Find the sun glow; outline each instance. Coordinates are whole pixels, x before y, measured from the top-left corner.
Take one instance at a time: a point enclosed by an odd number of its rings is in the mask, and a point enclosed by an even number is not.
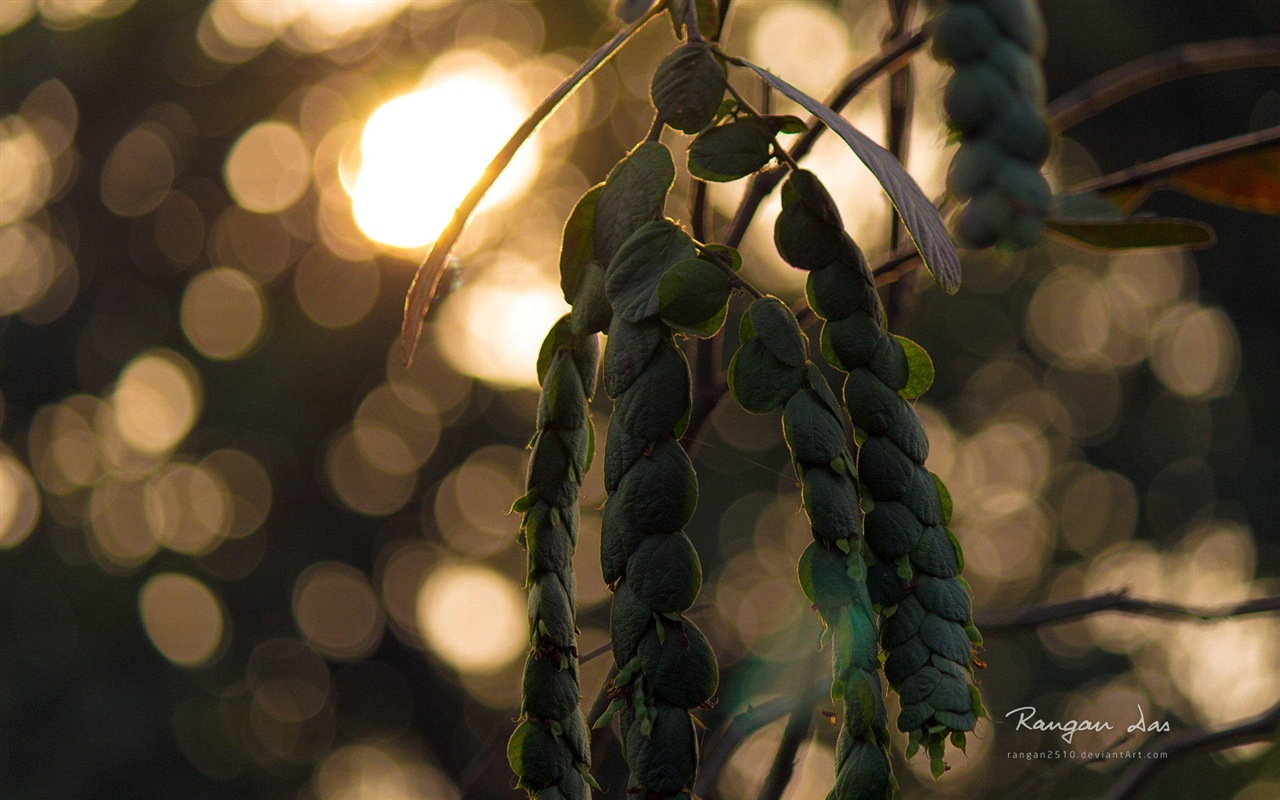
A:
[[[497,63],[477,54],[462,54],[432,68],[417,91],[389,100],[371,115],[361,135],[361,165],[351,191],[356,223],[364,234],[375,241],[405,249],[423,247],[433,242],[447,223],[452,212],[529,111],[520,86]],[[535,176],[539,160],[536,142],[528,142],[488,194],[484,206],[492,207],[517,196]]]

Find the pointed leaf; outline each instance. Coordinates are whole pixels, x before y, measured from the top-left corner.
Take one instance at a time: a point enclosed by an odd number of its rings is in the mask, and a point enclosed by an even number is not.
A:
[[[932,360],[926,350],[918,344],[911,340],[901,336],[896,336],[906,356],[909,373],[907,385],[898,393],[907,400],[914,399],[924,394],[930,387],[934,379],[934,368]]]
[[[1213,229],[1203,222],[1177,218],[1149,217],[1133,217],[1117,219],[1088,219],[1057,217],[1048,217],[1045,222],[1047,228],[1088,249],[1103,250],[1158,248],[1202,248],[1211,246],[1215,240]]]
[[[1177,171],[1167,178],[1169,185],[1174,189],[1202,200],[1239,209],[1280,216],[1280,142],[1265,148],[1226,156]]]
[[[750,62],[742,61],[744,65],[756,72],[767,82],[820,119],[842,138],[879,181],[900,215],[924,262],[944,290],[952,294],[960,287],[961,270],[959,257],[938,211],[894,156],[855,128],[846,120],[827,106],[768,71]]]
[[[567,219],[563,232],[560,259],[561,287],[565,301],[573,305],[585,270],[594,257],[593,235],[594,215],[604,184],[599,184],[589,190],[580,198]]]

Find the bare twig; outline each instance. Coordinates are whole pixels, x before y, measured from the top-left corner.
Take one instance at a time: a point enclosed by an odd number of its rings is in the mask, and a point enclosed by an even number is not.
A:
[[[505,169],[523,144],[570,94],[597,69],[607,61],[637,32],[662,11],[662,4],[657,4],[636,21],[619,32],[592,54],[554,89],[521,124],[486,167],[484,172],[458,206],[425,259],[418,267],[406,297],[401,336],[401,355],[404,365],[410,364],[431,301],[450,254],[475,210],[489,189]]]
[[[1247,615],[1280,611],[1280,597],[1265,597],[1216,607],[1200,608],[1161,601],[1147,600],[1129,597],[1127,588],[1095,595],[1061,602],[1004,610],[985,611],[975,614],[975,622],[985,633],[1024,630],[1076,621],[1084,617],[1096,614],[1110,612],[1177,620],[1218,621]]]
[[[1148,756],[1134,762],[1110,788],[1105,800],[1131,800],[1143,794],[1160,772],[1181,759],[1203,753],[1219,751],[1240,745],[1280,738],[1280,702],[1265,711],[1225,728],[1214,730],[1187,730],[1164,736],[1143,748],[1142,752]]]
[[[830,678],[825,678],[812,683],[799,694],[781,695],[741,712],[711,736],[704,748],[701,766],[695,788],[695,796],[707,796],[718,781],[720,775],[733,753],[751,734],[785,716],[797,707],[813,708],[827,699],[830,687]]]
[[[1059,130],[1064,130],[1137,93],[1177,79],[1249,67],[1280,66],[1280,36],[1237,38],[1182,45],[1137,59],[1110,70],[1082,84],[1051,102],[1046,109],[1047,114]]]
[[[1268,147],[1280,142],[1280,125],[1273,127],[1177,152],[1153,161],[1143,163],[1069,187],[1070,193],[1100,192],[1141,186],[1158,180],[1184,169],[1229,155],[1237,155]]]
[[[769,770],[757,796],[757,800],[780,800],[794,774],[799,747],[808,739],[815,716],[814,707],[810,704],[797,702],[792,709]],[[800,670],[800,679],[805,680],[822,665],[821,651],[815,649],[808,657],[795,666]]]
[[[889,75],[889,104],[887,114],[887,148],[899,162],[905,165],[908,153],[909,134],[914,93],[914,82],[909,60],[904,62]],[[903,275],[901,280],[896,281],[889,287],[886,308],[886,316],[891,327],[896,330],[901,327],[913,304],[916,272],[912,271]],[[885,38],[885,45],[901,36],[914,5],[914,0],[889,0],[891,24]],[[900,218],[896,208],[891,207],[889,227],[889,249],[895,250],[900,246],[902,229]]]

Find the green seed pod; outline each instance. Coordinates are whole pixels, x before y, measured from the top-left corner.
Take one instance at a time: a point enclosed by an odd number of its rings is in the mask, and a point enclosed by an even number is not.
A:
[[[961,3],[949,6],[938,17],[932,45],[934,58],[956,64],[967,64],[982,60],[994,44],[999,41],[1000,34],[989,14],[975,4]]]
[[[638,720],[630,726],[625,735],[627,760],[634,776],[647,791],[659,797],[674,795],[691,786],[697,771],[698,756],[696,731],[693,722],[686,709],[659,703],[648,735],[642,730],[642,723]]]
[[[654,534],[646,536],[633,550],[628,559],[626,569],[629,585],[643,603],[659,613],[681,612],[691,607],[702,585],[702,573],[700,561],[692,543],[682,531],[671,534]]]
[[[690,621],[669,625],[661,638],[653,631],[642,640],[639,650],[641,669],[659,701],[681,708],[696,708],[711,699],[718,685],[718,668],[710,645],[700,630]]]
[[[936,760],[933,768],[940,769],[943,744],[951,734],[972,730],[975,720],[964,717],[954,698],[971,693],[971,609],[966,585],[958,579],[958,552],[944,528],[940,485],[923,465],[929,447],[921,424],[905,395],[913,398],[924,389],[911,386],[911,363],[900,341],[883,329],[883,316],[875,294],[862,294],[868,301],[851,304],[847,298],[865,292],[865,278],[855,269],[828,269],[809,275],[808,296],[824,313],[822,351],[832,365],[848,372],[843,392],[847,410],[861,441],[855,474],[866,507],[865,544],[875,561],[853,572],[866,575],[865,588],[871,604],[888,612],[880,627],[880,643],[887,651],[884,670],[892,686],[901,687],[908,679],[921,700],[905,700],[897,727],[912,734]],[[853,479],[852,473],[804,463],[802,495],[820,541],[839,532],[818,526],[819,517],[836,518],[838,479]],[[853,662],[866,656],[856,638],[836,633],[837,661]],[[925,666],[945,677],[914,678]],[[820,562],[812,558],[807,569],[812,582]],[[941,704],[930,704],[936,691]],[[927,692],[919,687],[933,680]],[[923,354],[917,344],[912,353]]]
[[[692,464],[677,440],[691,408],[688,362],[660,314],[663,308],[680,308],[679,282],[668,281],[665,300],[661,283],[672,267],[694,258],[693,242],[671,221],[655,219],[670,182],[660,169],[655,180],[645,179],[639,167],[623,169],[646,147],[646,160],[663,165],[671,159],[664,146],[652,143],[638,147],[609,177],[600,195],[594,246],[597,253],[615,246],[604,280],[612,316],[604,362],[604,385],[614,402],[604,456],[606,500],[602,522],[601,562],[606,583],[615,588],[610,617],[611,645],[619,675],[613,688],[623,700],[622,731],[634,792],[647,797],[677,796],[692,787],[697,767],[697,739],[690,711],[706,702],[717,688],[718,672],[710,646],[697,628],[679,613],[694,604],[702,582],[700,561],[682,528],[689,522],[697,502],[697,483]],[[606,204],[625,220],[631,220],[630,208],[649,208],[651,220],[638,225],[622,240],[600,225]],[[671,99],[677,92],[670,75],[654,85],[664,120],[692,124],[687,108]],[[653,196],[654,186],[660,186],[662,198]],[[670,58],[692,57],[679,51]]]
[[[1039,171],[1050,150],[1051,138],[1044,111],[1045,84],[1040,62],[1044,47],[1044,24],[1035,0],[954,0],[942,10],[935,29],[934,48],[935,56],[956,66],[944,91],[943,104],[950,126],[958,132],[961,146],[948,171],[947,190],[956,200],[968,201],[955,218],[954,233],[962,246],[979,249],[997,245],[1010,249],[1025,249],[1040,240],[1049,207],[1048,185]]]
[[[557,659],[539,657],[536,652],[531,652],[526,661],[523,681],[524,701],[524,712],[532,718],[557,720],[571,716],[578,709],[579,699],[578,673],[576,668],[561,669]]]
[[[686,133],[695,134],[714,120],[724,95],[726,83],[725,71],[705,44],[690,43],[679,46],[664,59],[655,72],[651,87],[651,98],[660,118],[669,126]]]
[[[1002,156],[1001,152],[992,144],[984,140],[963,143],[956,152],[949,165],[946,181],[947,191],[957,200],[967,200],[993,185],[1000,167],[1007,162]]]
[[[832,638],[833,697],[843,698],[844,712],[840,737],[848,745],[837,750],[837,783],[829,798],[865,797],[886,800],[893,787],[885,748],[888,738],[879,677],[875,618],[866,586],[859,499],[851,473],[853,461],[846,445],[839,405],[818,369],[808,361],[808,345],[787,305],[770,296],[754,302],[743,317],[741,346],[733,361],[739,367],[736,379],[731,365],[731,386],[735,397],[748,411],[758,411],[753,385],[779,388],[769,399],[783,405],[784,436],[802,483],[802,505],[809,518],[814,539],[799,559],[797,571],[801,587],[827,627]],[[814,179],[784,193],[791,209],[812,201],[820,207],[825,193]],[[809,223],[818,216],[780,218],[780,228]],[[838,242],[844,234],[824,221],[816,228]],[[811,274],[811,280],[837,268],[859,280],[857,271],[844,267],[833,267]],[[793,380],[791,370],[799,370],[800,380]]]
[[[578,504],[581,482],[590,463],[594,434],[589,409],[599,366],[599,349],[594,324],[569,314],[554,325],[543,343],[538,364],[542,386],[524,496],[514,506],[522,515],[522,537],[528,551],[529,620],[534,636],[523,679],[522,721],[508,743],[508,759],[521,787],[535,797],[589,798],[588,784],[577,765],[591,763],[584,717],[580,711],[573,568],[573,556],[579,522]],[[573,277],[574,266],[562,274],[564,286],[579,309],[586,303],[598,303],[603,279],[588,264],[578,280]]]
[[[985,64],[964,66],[956,72],[945,88],[943,96],[943,106],[951,125],[963,133],[972,134],[981,131],[991,124],[1013,98],[1007,81],[991,67]]]
[[[1043,17],[1037,3],[1033,0],[981,0],[982,5],[999,28],[1002,34],[1017,43],[1020,47],[1038,58],[1043,55],[1045,44],[1045,29]]]

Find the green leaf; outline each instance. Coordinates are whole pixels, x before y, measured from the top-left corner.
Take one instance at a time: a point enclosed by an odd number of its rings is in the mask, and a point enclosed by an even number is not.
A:
[[[593,223],[595,256],[604,264],[609,265],[624,242],[637,230],[646,223],[661,217],[667,194],[674,180],[675,168],[670,151],[659,142],[642,142],[615,166],[610,173],[597,203]]]
[[[731,360],[728,373],[729,388],[734,397],[745,411],[756,414],[767,413],[783,403],[804,385],[805,369],[801,366],[791,367],[778,360],[759,338],[752,338],[741,346]]]
[[[523,513],[528,511],[539,501],[539,494],[537,489],[531,489],[515,501],[510,509],[510,513]]]
[[[793,115],[765,115],[759,119],[773,134],[797,134],[805,132],[808,128],[804,121]]]
[[[953,510],[953,501],[948,489],[936,473],[931,472],[938,494],[943,517],[942,522],[943,526],[948,526],[951,522]]]
[[[953,293],[959,288],[961,281],[960,259],[943,222],[936,208],[893,155],[856,129],[840,115],[822,103],[766,70],[749,62],[743,63],[776,89],[799,104],[820,119],[842,138],[879,181],[900,215],[925,264],[945,291]]]
[[[698,132],[713,122],[725,92],[726,78],[724,69],[705,44],[691,43],[679,46],[664,59],[655,72],[651,86],[651,98],[660,118],[670,127],[691,134]]]
[[[935,376],[935,371],[931,358],[925,349],[913,341],[901,336],[896,336],[906,355],[909,373],[907,384],[898,394],[908,400],[917,398],[926,392],[931,386]]]
[[[1071,243],[1086,249],[1105,251],[1129,249],[1164,248],[1204,248],[1215,244],[1214,230],[1203,222],[1177,218],[1151,217],[1133,217],[1118,219],[1087,219],[1060,217],[1050,217],[1045,220],[1046,228],[1070,239]]]
[[[713,254],[722,258],[732,271],[737,272],[741,269],[743,262],[742,256],[738,250],[727,245],[716,243],[701,246],[705,254]]]
[[[637,322],[657,315],[660,309],[659,298],[659,282],[668,269],[676,263],[693,258],[695,251],[690,237],[674,223],[666,219],[646,222],[620,248],[606,271],[606,294],[617,316],[629,322]]]
[[[595,212],[604,184],[599,184],[583,194],[568,217],[563,232],[560,259],[561,288],[566,302],[573,304],[586,267],[594,259],[593,228]]]
[[[800,367],[807,362],[807,346],[805,338],[794,315],[788,306],[775,297],[767,296],[753,302],[748,311],[753,328],[762,342],[779,361],[790,367]]]
[[[734,181],[758,171],[770,161],[772,140],[768,131],[752,119],[741,119],[711,129],[701,134],[691,143],[688,153],[688,167],[691,174],[704,180],[719,182]]]
[[[727,305],[731,290],[729,278],[721,269],[703,260],[695,258],[676,263],[661,276],[658,288],[659,307],[662,320],[673,328],[705,338],[715,334],[722,325],[727,314]]]

